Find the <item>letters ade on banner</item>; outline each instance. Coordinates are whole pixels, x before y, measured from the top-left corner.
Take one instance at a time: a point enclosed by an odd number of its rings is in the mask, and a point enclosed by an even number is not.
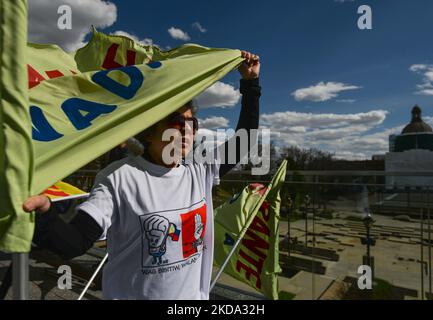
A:
[[[114,57],[117,50],[116,44],[113,44],[108,50],[103,66],[116,66],[114,69],[102,70],[96,73],[91,77],[92,81],[108,91],[126,100],[132,99],[141,87],[144,81],[144,77],[141,71],[136,67],[131,64],[135,64],[135,54],[131,55],[131,50],[127,51],[128,65],[119,67],[118,63],[114,61]],[[108,114],[116,110],[117,105],[111,105],[94,102],[78,98],[69,98],[62,103],[61,108],[62,110],[76,130],[82,130],[92,126],[92,121],[103,114]],[[32,105],[30,108],[30,114],[33,126],[32,129],[32,139],[39,141],[52,141],[63,137],[63,134],[55,130],[48,121],[40,107]],[[28,67],[29,79],[29,88],[32,88],[45,79],[42,75],[29,65]],[[122,72],[129,77],[130,81],[128,87],[122,84],[109,77],[109,73],[116,70]],[[47,75],[51,78],[62,76],[64,75],[56,69],[51,71],[46,71]],[[162,62],[155,61],[145,64],[152,69],[156,69],[162,66]],[[82,115],[81,110],[87,113]]]
[[[186,44],[169,51],[163,51],[151,46],[142,46],[127,37],[106,35],[95,30],[87,45],[69,54],[57,46],[48,44],[43,45],[29,43],[27,47],[31,71],[29,96],[30,100],[28,111],[33,133],[32,139],[35,157],[35,173],[31,193],[39,193],[92,160],[108,151],[113,147],[173,112],[238,66],[242,58],[239,50],[220,48],[209,48],[194,44]]]

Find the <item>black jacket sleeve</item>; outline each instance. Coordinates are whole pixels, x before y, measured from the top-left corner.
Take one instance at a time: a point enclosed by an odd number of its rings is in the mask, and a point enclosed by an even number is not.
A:
[[[236,130],[245,129],[248,133],[248,139],[250,139],[250,129],[258,129],[259,123],[259,99],[261,95],[261,88],[259,84],[259,78],[255,79],[249,80],[240,79],[240,91],[242,95],[241,110]],[[219,172],[220,177],[224,176],[228,172],[245,156],[250,153],[250,141],[248,141],[247,153],[241,153],[240,142],[237,138],[236,145],[236,163],[229,163],[229,156],[228,152],[223,152],[225,159],[222,159],[222,163]],[[228,145],[232,142],[231,139],[223,143],[222,147],[224,150],[228,150]],[[232,139],[236,139],[235,135]]]
[[[67,260],[82,255],[93,246],[94,242],[99,239],[103,231],[97,222],[89,215],[83,211],[79,211],[76,216],[72,219],[70,223],[67,223],[60,218],[56,211],[56,205],[52,204],[51,208],[48,212],[36,214],[35,231],[33,238],[33,243],[42,248],[49,250]]]

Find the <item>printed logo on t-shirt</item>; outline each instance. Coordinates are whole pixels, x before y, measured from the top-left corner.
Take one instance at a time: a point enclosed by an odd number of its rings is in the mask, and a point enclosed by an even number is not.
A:
[[[148,246],[148,253],[153,257],[152,264],[159,264],[163,263],[162,257],[166,252],[166,245],[168,236],[173,241],[178,241],[179,237],[180,231],[175,224],[169,221],[166,217],[156,214],[150,216],[143,221],[144,227],[144,233],[147,240]]]
[[[179,269],[196,261],[194,257],[199,258],[203,247],[203,240],[205,232],[206,220],[206,204],[204,199],[188,208],[184,208],[155,213],[151,213],[140,216],[143,249],[142,256],[142,264],[143,272],[148,273],[158,273]],[[169,268],[160,268],[165,266],[172,266]]]

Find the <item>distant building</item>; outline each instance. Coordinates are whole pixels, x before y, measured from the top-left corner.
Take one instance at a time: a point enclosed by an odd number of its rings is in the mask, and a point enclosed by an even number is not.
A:
[[[391,134],[389,137],[389,152],[394,152],[395,150],[395,143],[397,135],[395,134]]]
[[[384,161],[385,159],[385,155],[383,154],[375,154],[377,155],[373,155],[372,158],[373,161]]]
[[[392,172],[420,173],[428,171],[433,172],[433,131],[431,127],[423,121],[421,116],[422,112],[420,107],[416,106],[412,109],[412,118],[410,123],[403,129],[401,134],[390,138],[390,152],[385,155],[385,171]],[[414,174],[413,176],[387,176],[387,185],[410,186],[421,186],[426,185],[433,186],[433,176],[418,176]],[[391,140],[393,144],[391,147]]]
[[[418,106],[415,106],[412,110],[412,119],[410,123],[403,129],[401,135],[396,136],[395,143],[395,152],[402,152],[410,150],[424,150],[433,151],[433,130],[428,124],[423,121],[421,116],[422,112]]]

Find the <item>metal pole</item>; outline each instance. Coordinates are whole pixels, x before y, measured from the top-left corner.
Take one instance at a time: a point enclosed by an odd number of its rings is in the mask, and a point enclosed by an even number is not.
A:
[[[219,270],[217,274],[211,284],[209,292],[212,291],[218,279],[221,275],[229,261],[230,261],[231,257],[234,253],[237,247],[240,243],[244,236],[247,229],[248,229],[249,225],[248,226],[244,226],[240,233],[243,236],[239,236],[239,237],[233,247],[223,264]],[[272,187],[272,183],[271,182],[268,186],[268,188],[271,188]]]
[[[290,247],[291,243],[291,234],[290,230],[291,226],[290,220],[292,207],[292,201],[290,196],[289,195],[288,202],[288,255],[290,259],[291,249]]]
[[[370,249],[370,227],[368,224],[367,229],[367,256],[368,266],[372,267],[371,266]]]
[[[410,187],[407,187],[407,204],[409,208],[411,204],[410,194],[411,190]]]
[[[305,214],[305,248],[309,247],[308,246],[308,210],[309,198],[308,194],[305,198],[305,210],[304,208]]]
[[[80,295],[77,300],[81,300],[95,278],[104,264],[108,257],[108,253],[107,253],[102,260],[98,266],[96,270],[88,282],[86,286]]]
[[[430,206],[429,202],[427,202],[429,207],[427,209],[428,232],[428,255],[429,261],[428,259],[429,273],[429,300],[431,300],[433,299],[432,294],[432,264],[431,245],[431,231],[430,212]],[[427,199],[430,200],[430,195],[431,194],[427,193]]]
[[[424,228],[423,220],[424,218],[424,209],[425,208],[421,207],[421,230],[420,234],[421,238],[420,244],[421,242],[421,300],[424,300],[424,257],[423,246],[423,242],[424,232],[423,234]]]
[[[210,286],[210,292],[212,291],[217,281],[223,272],[226,266],[230,260],[240,242],[241,242],[242,238],[243,237],[239,237],[232,249],[228,255],[226,259],[216,275]]]
[[[12,253],[12,276],[13,300],[29,300],[29,258],[28,253]]]
[[[307,249],[308,245],[308,241],[307,243],[308,239],[308,209],[306,206],[305,211],[305,246]]]
[[[313,179],[315,180],[315,184],[313,186],[313,194],[312,211],[313,215],[312,220],[312,233],[313,235],[311,252],[312,270],[312,300],[315,300],[315,275],[314,264],[315,260],[314,257],[315,237],[315,219],[316,199],[316,190],[317,176]]]

